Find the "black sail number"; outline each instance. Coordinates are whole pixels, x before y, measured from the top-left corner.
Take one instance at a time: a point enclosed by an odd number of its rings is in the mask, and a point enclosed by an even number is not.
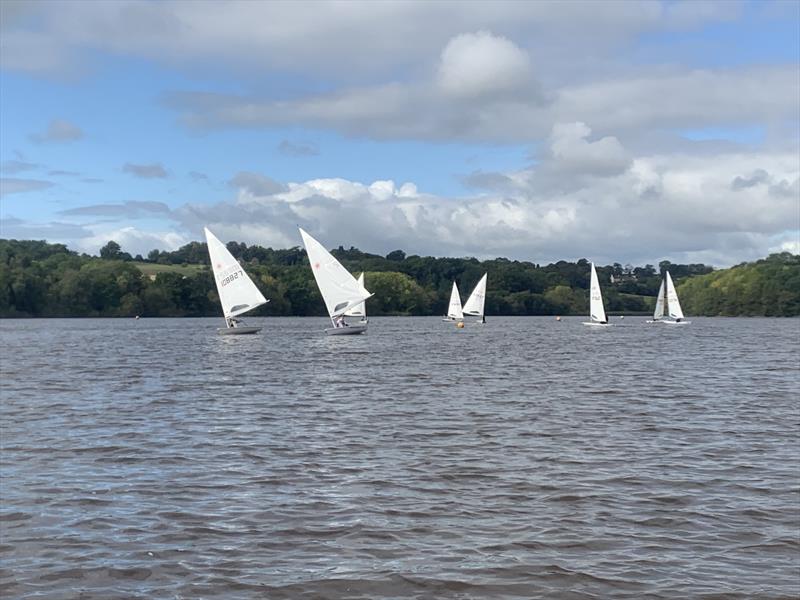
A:
[[[221,288],[236,280],[244,276],[244,272],[240,270],[232,273],[228,275],[221,280]]]

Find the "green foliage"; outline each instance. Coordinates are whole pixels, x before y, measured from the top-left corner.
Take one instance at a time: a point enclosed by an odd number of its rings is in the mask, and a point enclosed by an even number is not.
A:
[[[133,259],[112,241],[102,248],[107,259],[71,253],[64,245],[35,241],[0,240],[0,316],[220,316],[221,310],[204,243],[193,242],[173,252],[151,251],[146,261]],[[464,301],[483,274],[488,272],[487,315],[582,315],[588,312],[589,263],[584,258],[574,263],[563,261],[543,266],[529,262],[494,259],[420,257],[395,250],[385,257],[340,247],[332,252],[354,275],[364,270],[366,286],[374,295],[368,302],[368,314],[437,315],[446,312],[453,280],[457,281]],[[663,261],[658,268],[668,268],[677,284],[686,315],[800,315],[800,257],[785,253],[726,270],[714,271],[704,265],[674,265]],[[325,307],[314,280],[304,250],[298,247],[278,250],[229,241],[228,247],[270,302],[254,311],[253,315],[326,315]],[[659,271],[651,265],[635,267],[617,264],[597,267],[608,313],[650,313],[661,280]]]
[[[718,271],[688,279],[677,286],[684,311],[688,314],[715,316],[800,316],[800,256],[786,252],[773,255],[753,263],[745,263],[729,269]]]

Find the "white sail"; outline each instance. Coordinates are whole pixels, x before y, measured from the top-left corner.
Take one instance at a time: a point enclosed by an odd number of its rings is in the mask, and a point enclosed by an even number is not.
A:
[[[206,228],[204,228],[211,264],[223,312],[226,318],[242,314],[268,302],[226,247],[216,236]]]
[[[671,317],[679,320],[684,318],[684,315],[678,299],[677,293],[671,277],[667,270],[666,274],[667,292],[666,290],[668,314]]]
[[[346,316],[366,318],[366,306],[365,301],[347,310],[343,315]],[[364,273],[362,272],[358,278],[357,281],[362,290],[366,293],[369,294],[369,293],[364,286]]]
[[[470,295],[463,307],[463,313],[470,315],[483,317],[484,313],[485,298],[487,281],[487,274],[484,274]]]
[[[456,284],[454,280],[450,300],[447,317],[454,319],[463,319],[463,311],[459,292]]]
[[[594,263],[591,263],[590,292],[590,313],[591,321],[603,323],[607,322],[606,314],[605,314],[599,281],[595,268]]]
[[[372,295],[358,283],[356,279],[342,266],[340,262],[325,249],[320,243],[301,228],[299,228],[318,287],[325,303],[331,319],[344,314],[349,309],[361,304]]]
[[[654,321],[663,318],[664,314],[665,300],[665,284],[663,279],[662,279],[658,294],[654,312],[653,317]]]

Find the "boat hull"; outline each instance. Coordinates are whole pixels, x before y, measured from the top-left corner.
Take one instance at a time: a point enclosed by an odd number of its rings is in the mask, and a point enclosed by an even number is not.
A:
[[[332,336],[339,335],[356,335],[360,334],[365,333],[367,329],[367,324],[361,325],[351,325],[342,327],[334,328],[326,328],[325,333]]]
[[[241,327],[221,328],[217,330],[219,335],[242,335],[253,334],[258,333],[262,329],[261,327],[247,326],[243,326]]]
[[[595,327],[600,327],[604,328],[607,327],[611,327],[615,326],[610,323],[588,322],[583,322],[582,324],[586,326]]]
[[[684,321],[686,320],[679,321],[665,320],[660,322],[664,323],[662,324],[668,325],[672,325],[681,326],[691,324],[691,321]]]

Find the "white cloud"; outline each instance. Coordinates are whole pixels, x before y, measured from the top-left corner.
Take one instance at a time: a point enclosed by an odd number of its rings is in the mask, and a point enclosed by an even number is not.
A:
[[[364,184],[343,179],[319,179],[286,185],[287,190],[260,195],[243,188],[235,201],[211,206],[193,204],[173,211],[173,216],[187,231],[198,235],[204,224],[227,238],[279,248],[299,244],[295,226],[301,225],[332,247],[343,245],[383,254],[400,247],[409,254],[502,256],[539,262],[586,257],[605,262],[707,261],[722,266],[762,257],[786,241],[782,236],[797,235],[799,195],[775,194],[770,185],[757,185],[731,191],[731,181],[759,165],[772,181],[800,181],[800,168],[793,153],[734,153],[720,156],[660,155],[633,157],[625,170],[607,171],[587,179],[573,178],[556,193],[551,190],[552,165],[544,164],[504,176],[515,184],[471,198],[454,199],[421,193],[410,182],[398,187],[392,180]],[[586,129],[574,126],[568,139],[585,140]]]
[[[506,38],[493,35],[485,30],[477,33],[461,34],[450,40],[441,54],[438,76],[438,82],[445,94],[458,98],[470,98],[484,96],[499,96],[514,95],[527,89],[533,84],[531,73],[531,63],[527,53]]]
[[[631,159],[616,137],[608,136],[592,142],[587,139],[591,135],[591,130],[584,122],[556,123],[553,127],[550,138],[550,152],[558,167],[587,174],[611,174],[625,171],[631,163]]]
[[[188,243],[191,239],[172,231],[165,231],[155,232],[143,231],[132,226],[114,228],[100,227],[92,227],[92,234],[78,240],[75,249],[91,254],[98,254],[101,247],[111,240],[115,241],[120,244],[122,250],[133,255],[140,254],[144,256],[152,249],[169,250],[174,250]]]

